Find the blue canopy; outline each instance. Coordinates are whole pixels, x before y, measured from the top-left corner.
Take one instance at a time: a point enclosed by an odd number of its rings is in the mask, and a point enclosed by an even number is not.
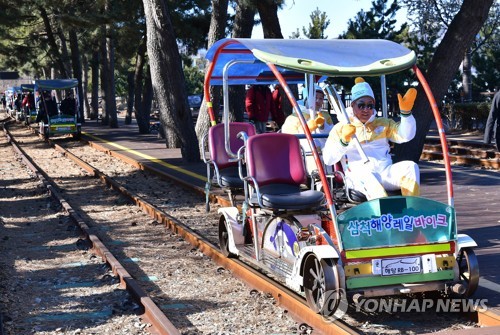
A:
[[[235,64],[231,65],[228,72],[228,81],[230,85],[247,84],[267,84],[278,83],[265,63],[269,62],[276,65],[288,83],[298,83],[304,81],[303,73],[309,73],[324,76],[372,76],[397,72],[410,68],[416,63],[416,56],[414,52],[399,44],[385,40],[345,40],[331,39],[327,40],[293,39],[233,39],[229,38],[217,41],[207,52],[206,58],[213,63],[214,68],[210,77],[210,85],[222,85],[223,68],[236,60]],[[251,63],[238,63],[238,61],[246,61]]]
[[[22,92],[20,86],[11,86],[13,87],[8,87],[6,91],[6,92],[14,94],[12,93],[15,93]]]

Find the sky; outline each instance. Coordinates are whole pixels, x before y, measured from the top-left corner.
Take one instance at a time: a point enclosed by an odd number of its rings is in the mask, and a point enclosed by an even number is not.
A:
[[[317,7],[322,12],[326,12],[327,18],[331,21],[324,34],[330,38],[336,38],[347,29],[347,23],[349,19],[353,19],[360,10],[369,11],[371,7],[372,0],[286,0],[283,9],[279,10],[278,15],[282,32],[284,38],[288,39],[291,35],[298,27],[302,37],[302,27],[308,28],[310,21],[311,23],[310,15]],[[254,27],[253,31],[252,38],[263,38],[262,25]],[[403,8],[398,11],[397,19],[401,22],[405,20],[405,11]]]

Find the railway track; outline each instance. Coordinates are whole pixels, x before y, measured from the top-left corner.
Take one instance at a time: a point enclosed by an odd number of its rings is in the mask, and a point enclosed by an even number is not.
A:
[[[74,211],[81,214],[81,222],[89,227],[88,237],[93,233],[100,238],[110,252],[117,255],[116,259],[129,260],[121,266],[128,269],[131,278],[149,278],[137,282],[161,311],[170,318],[179,331],[185,333],[215,333],[222,329],[230,333],[307,333],[313,330],[317,333],[377,333],[382,330],[394,330],[394,316],[386,313],[350,313],[346,318],[347,324],[326,322],[314,314],[308,313],[302,299],[289,292],[281,286],[243,264],[222,258],[217,249],[217,218],[213,207],[211,214],[205,214],[203,199],[192,193],[183,196],[187,191],[172,183],[151,175],[97,151],[79,142],[65,141],[55,141],[57,153],[52,153],[38,164],[47,169],[55,164],[55,158],[72,157],[81,167],[86,160],[93,165],[85,167],[86,178],[75,182],[74,188],[69,187],[74,176],[48,175],[49,179],[53,179],[68,203],[75,204]],[[399,328],[419,329],[415,333],[455,327],[475,327],[459,317],[455,318],[430,316],[437,322],[424,327],[407,315],[398,316]],[[192,286],[202,293],[206,286],[214,286],[215,290],[203,294],[216,297],[209,307],[198,307],[190,311],[181,301],[192,301],[183,296],[181,291],[192,291]],[[91,186],[98,180],[103,181],[105,185],[122,191],[128,196],[126,200],[114,193],[111,203],[105,204],[104,199],[111,191],[105,189],[103,198],[98,200],[99,206],[83,204],[87,197],[97,198],[97,186]],[[194,269],[203,267],[203,272],[212,271],[215,282],[187,284],[188,277],[198,277]],[[29,154],[33,145],[38,147],[39,140],[26,135],[26,129],[18,128],[13,136],[22,138]],[[236,275],[256,286],[260,292],[245,287],[238,281],[231,290],[223,283],[232,279],[232,275]],[[135,203],[153,218],[145,220],[131,202]],[[198,323],[199,319],[212,317],[216,320],[225,319],[221,324],[214,320],[206,322],[213,327]],[[114,276],[120,276],[119,265],[111,265]],[[259,323],[270,323],[268,328],[251,328]],[[160,274],[158,268],[159,263],[170,269]],[[290,314],[301,317],[301,321],[291,321]],[[205,255],[223,263],[214,265]],[[175,256],[171,256],[172,250],[185,252]],[[98,252],[106,261],[108,253]],[[243,311],[236,311],[239,304],[244,306]],[[247,325],[242,329],[235,328],[237,324]],[[165,224],[172,232],[162,230]],[[127,282],[122,276],[120,280],[127,286]],[[174,259],[179,262],[168,265]],[[275,306],[282,305],[286,311]],[[134,214],[129,219],[127,212]],[[245,319],[250,313],[251,319]],[[259,319],[259,315],[268,317]],[[239,291],[240,297],[233,290]]]
[[[58,160],[73,156],[59,145],[55,146],[57,151],[42,145],[44,153],[40,155],[31,145],[40,140],[34,135],[28,136],[24,128],[11,129],[13,138],[20,138],[20,145],[44,172],[55,192],[64,195],[65,209],[77,215],[76,221],[88,226],[87,234],[95,249],[102,242],[106,247],[97,252],[109,263],[115,276],[120,276],[120,280],[125,287],[134,286],[127,278],[150,278],[144,281],[135,280],[160,309],[171,317],[181,333],[215,333],[225,328],[231,333],[265,334],[277,332],[288,333],[299,333],[311,330],[311,326],[293,320],[289,314],[296,313],[314,323],[319,321],[330,329],[340,330],[309,311],[300,297],[294,296],[284,288],[246,266],[222,257],[210,240],[215,241],[216,237],[206,233],[202,236],[195,231],[205,231],[217,221],[204,215],[204,204],[189,200],[194,195],[181,190],[171,183],[162,182],[124,163],[119,162],[78,142],[63,143],[72,151],[77,151],[93,163],[94,167],[86,167],[86,176],[75,178],[79,172],[69,170],[68,176],[61,173],[61,168],[68,165]],[[139,204],[153,215],[156,219],[145,218],[140,210],[132,206],[129,200],[115,194],[106,206],[109,189],[98,192],[96,184],[102,183],[92,175],[96,175],[110,186],[123,190],[136,202],[144,196],[143,192],[158,195],[157,199],[142,199]],[[250,289],[233,277],[232,272],[265,289],[261,292]],[[186,242],[187,240],[215,258],[220,258],[226,269],[220,267]],[[109,262],[110,258],[135,261],[121,265]],[[127,184],[128,190],[108,178],[105,174],[112,174],[115,179]],[[188,293],[202,300],[201,306],[193,303],[195,299],[182,297]],[[84,199],[90,194],[98,204],[97,208]],[[284,303],[295,306],[288,311],[276,306]],[[171,263],[159,272],[158,268],[164,259]],[[354,333],[346,326],[340,325],[341,333]],[[90,158],[86,151],[99,155],[101,159]],[[179,220],[196,227],[194,232]],[[162,224],[167,224],[174,232],[167,232]],[[148,202],[153,202],[163,210],[155,209]],[[278,292],[279,300],[270,295],[274,291]],[[190,300],[191,311],[187,303],[172,302]],[[133,293],[144,301],[146,295]],[[120,274],[125,267],[130,274]],[[176,256],[171,255],[174,250],[181,253]],[[177,219],[165,212],[175,213]],[[147,324],[155,324],[149,317]],[[151,179],[146,186],[144,178]],[[154,184],[159,186],[155,189],[150,188]],[[201,325],[190,319],[195,318]],[[132,170],[143,177],[139,178]],[[141,179],[135,183],[132,179]],[[94,235],[100,240],[94,241]],[[108,257],[109,253],[117,256]],[[196,291],[204,296],[197,296]],[[100,172],[101,167],[106,173]],[[135,226],[138,232],[133,232]]]

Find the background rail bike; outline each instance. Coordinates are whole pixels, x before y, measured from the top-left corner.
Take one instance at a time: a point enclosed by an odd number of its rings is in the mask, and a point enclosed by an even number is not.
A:
[[[134,168],[78,142],[57,140],[62,144],[68,145],[74,153],[81,157],[84,157],[94,165],[124,182],[138,193],[143,195],[146,199],[176,216],[181,217],[183,221],[213,241],[217,242],[217,228],[211,219],[207,221],[204,211],[203,198],[198,198],[190,192],[186,197],[181,195],[187,192],[173,183],[164,184],[165,182],[146,173],[138,171]],[[440,329],[456,329],[472,326],[457,315],[437,315],[431,312],[424,314],[399,314],[396,323],[393,315],[385,313],[369,313],[350,311],[346,318],[351,326],[358,327],[360,332],[371,333],[387,330],[393,332],[398,328],[401,332],[408,331],[419,333],[434,331]],[[244,311],[238,312],[236,298],[231,294],[232,290],[227,287],[227,281],[223,281],[224,288],[217,294],[223,296],[229,294],[230,307],[235,318],[227,321],[228,327],[232,322],[236,325],[241,324],[245,313],[249,314],[249,308],[254,311],[252,303],[242,309]],[[246,322],[251,326],[267,313],[272,320],[281,314],[273,313],[270,307],[275,303],[273,299],[265,298],[270,303],[259,314],[258,318]],[[165,250],[155,255],[163,262],[168,262],[173,258],[168,256],[171,252],[169,242],[160,241],[159,243],[166,243]],[[113,216],[110,207],[119,210],[118,204],[121,200],[111,206],[94,210],[105,212],[107,216]],[[148,220],[145,228],[141,222],[136,221],[137,227],[144,230],[148,227],[152,228],[158,224],[154,221]],[[182,277],[189,274],[192,270],[186,271],[173,271],[171,277],[186,279]],[[25,144],[38,146],[39,139],[34,136]],[[45,154],[45,160],[51,160],[62,157],[60,153],[55,153],[49,157]],[[152,234],[143,231],[141,239],[150,239]],[[130,248],[135,251],[131,258],[140,254],[139,249],[134,249],[130,243]],[[126,239],[124,243],[117,243],[117,246],[128,244],[130,240]],[[183,310],[175,311],[168,309],[169,313],[181,313]],[[225,304],[217,304],[217,309],[224,308]],[[422,323],[422,318],[433,321]],[[267,326],[272,327],[274,321],[270,321]],[[181,244],[174,235],[174,242]],[[185,251],[192,254],[191,247]],[[203,276],[202,272],[192,276]],[[220,330],[226,326],[218,324]],[[200,290],[205,289],[205,285],[201,285]],[[210,271],[207,276],[214,276]],[[154,288],[156,282],[150,283]],[[24,131],[22,137],[27,136]],[[129,224],[134,227],[133,221]],[[157,289],[150,290],[156,293]],[[249,295],[254,296],[251,290]],[[64,182],[67,178],[61,178]],[[101,220],[107,222],[107,218]],[[264,293],[258,295],[264,297]],[[196,323],[202,321],[197,319]],[[127,210],[131,210],[130,205]],[[141,260],[138,264],[143,264]]]
[[[33,89],[38,92],[41,98],[37,108],[37,113],[42,113],[43,109],[42,121],[39,125],[41,134],[47,139],[51,136],[56,135],[60,135],[71,134],[74,138],[79,139],[81,135],[81,123],[78,116],[79,109],[78,92],[78,81],[75,79],[56,79],[52,80],[35,80]],[[58,99],[62,94],[64,98],[68,98],[70,91],[74,97],[71,104],[72,111],[62,109],[63,104],[65,104],[65,100],[55,102],[54,99]],[[52,92],[57,92],[54,96]],[[68,103],[67,108],[70,108]]]

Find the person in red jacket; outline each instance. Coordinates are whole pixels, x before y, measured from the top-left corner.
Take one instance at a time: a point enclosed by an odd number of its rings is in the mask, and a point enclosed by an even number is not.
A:
[[[35,103],[34,96],[32,92],[28,92],[30,93],[25,94],[24,98],[22,102],[22,107],[24,107],[30,110],[35,108]]]
[[[269,115],[275,115],[273,99],[271,91],[267,85],[253,85],[246,93],[245,105],[247,114],[250,122],[252,122],[255,126],[257,133],[266,133],[266,124],[269,119]]]
[[[282,104],[282,98],[280,90],[280,85],[275,85],[274,90],[272,93],[274,108],[274,115],[273,113],[272,118],[276,123],[278,128],[281,129],[285,121],[285,115],[283,111]]]

